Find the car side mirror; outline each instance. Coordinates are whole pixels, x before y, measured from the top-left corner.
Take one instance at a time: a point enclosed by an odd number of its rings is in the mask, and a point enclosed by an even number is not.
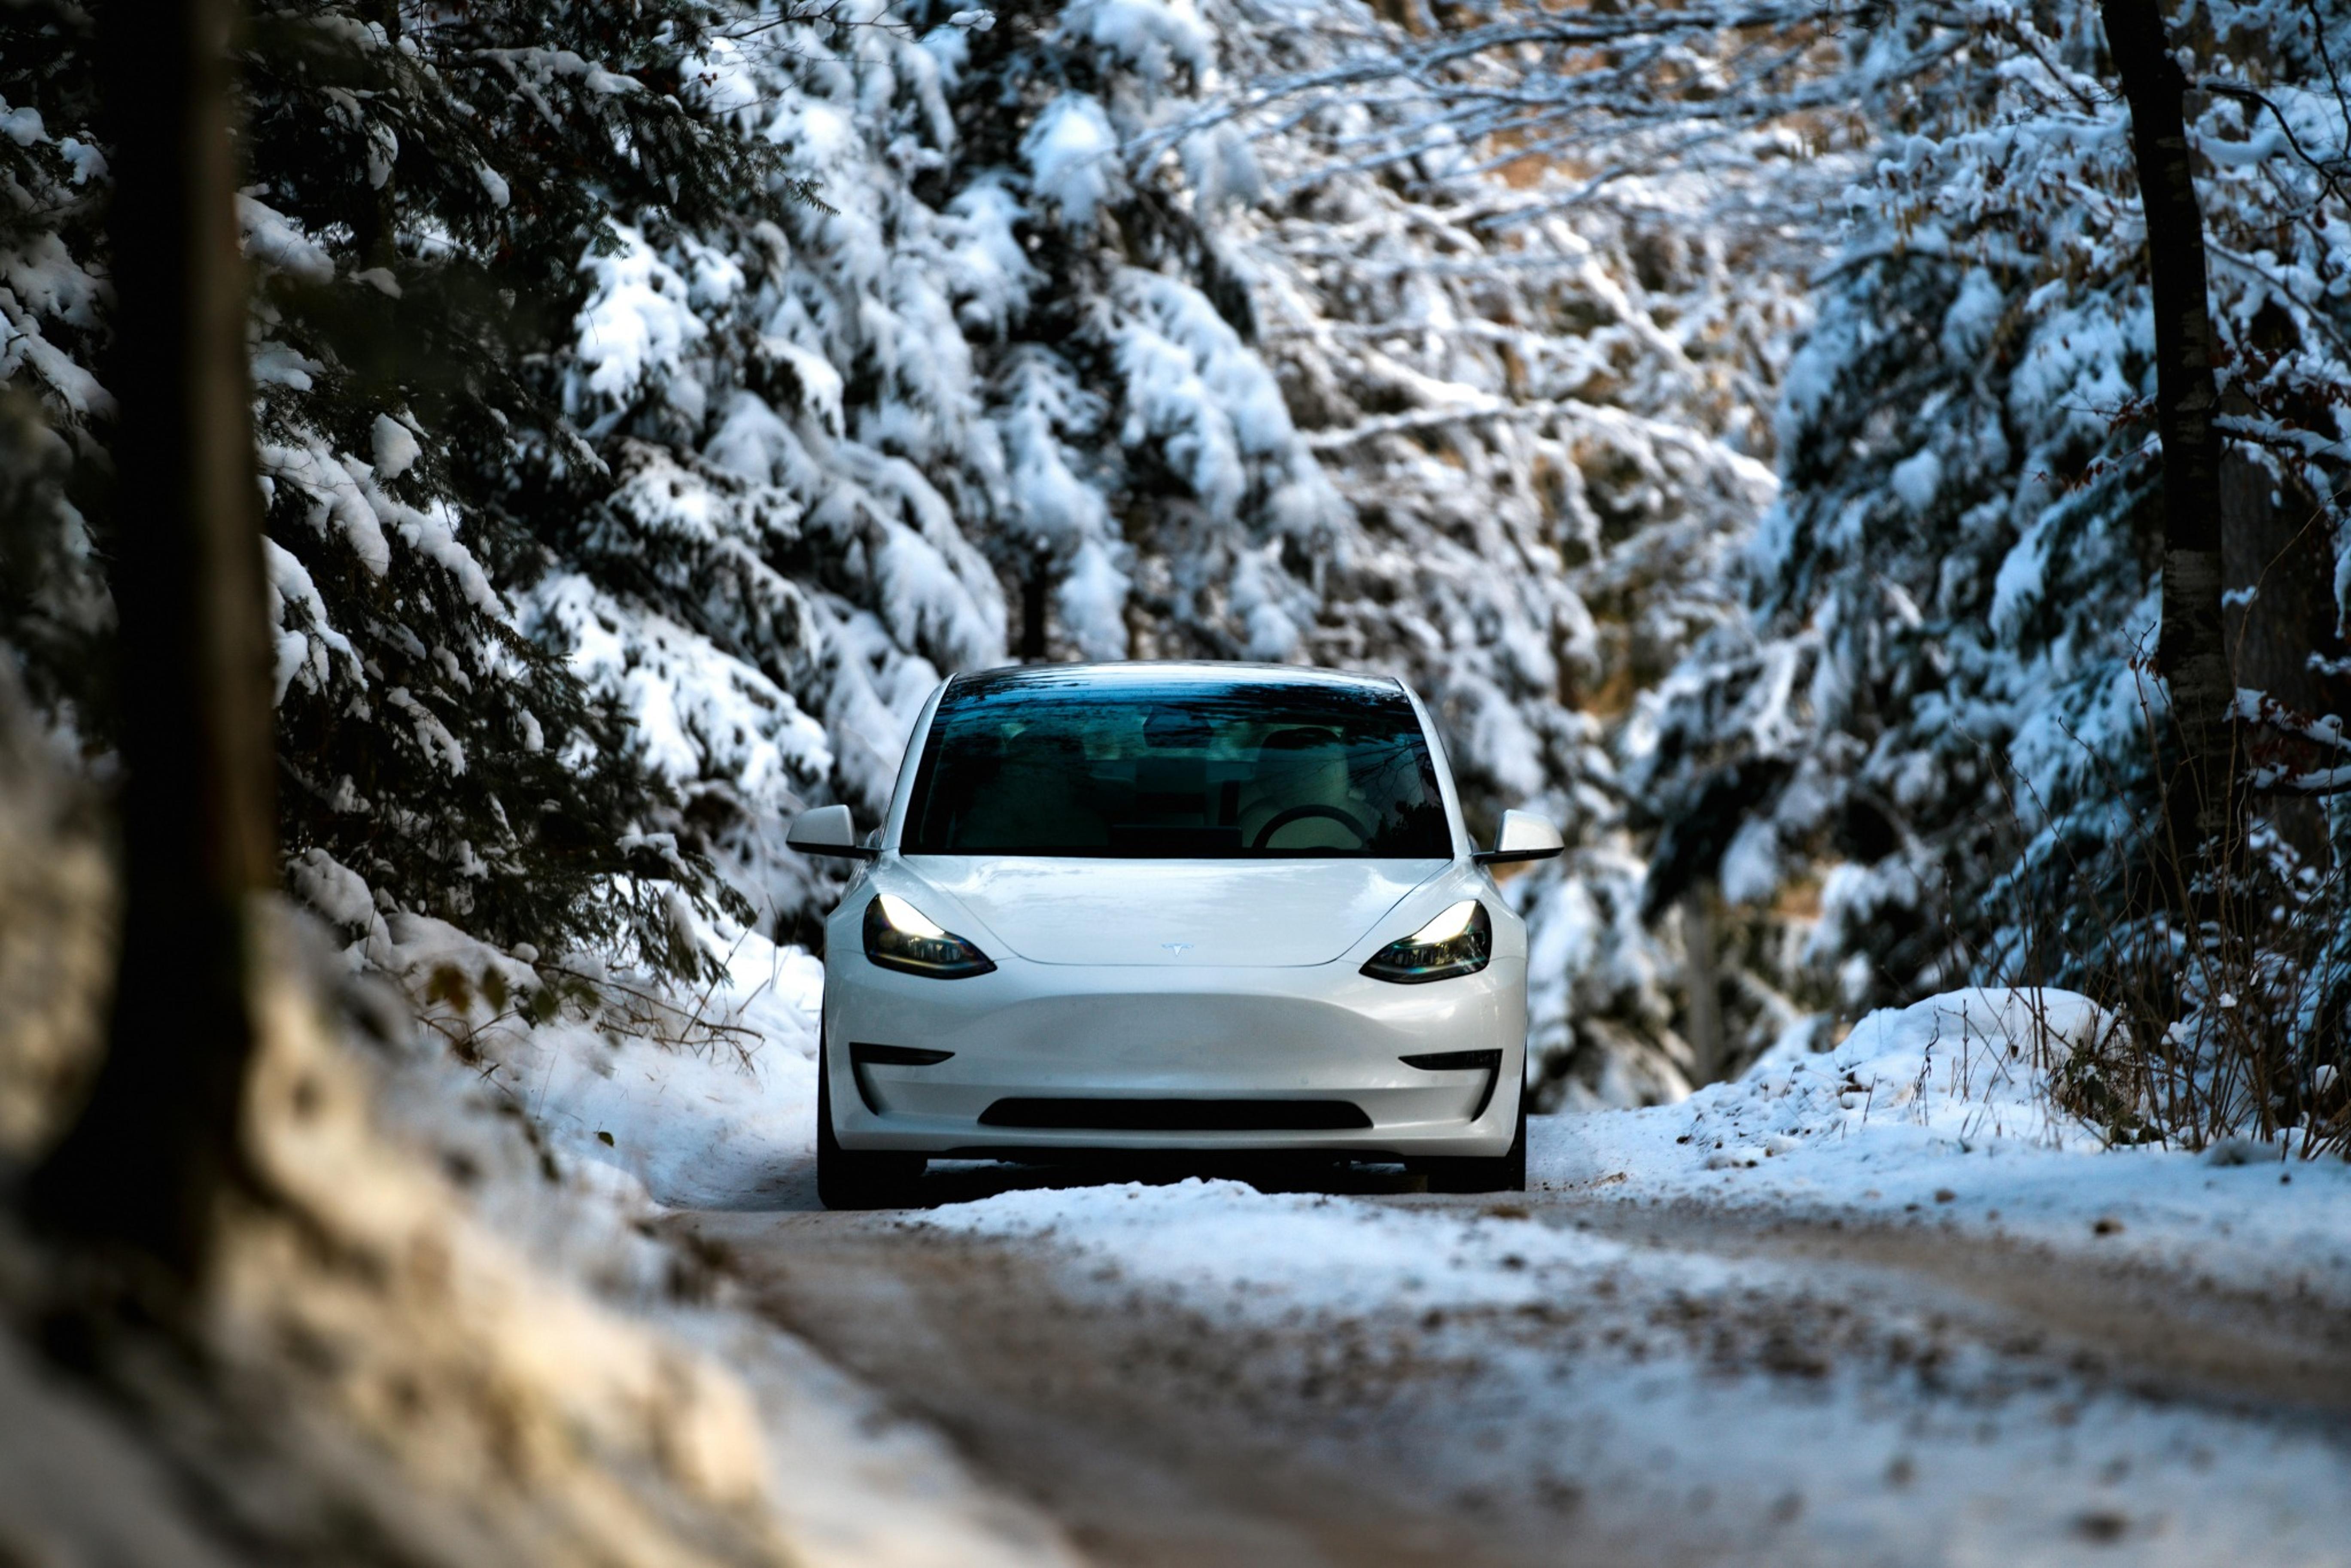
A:
[[[1517,863],[1554,858],[1563,852],[1563,840],[1559,829],[1548,819],[1529,811],[1511,810],[1504,811],[1493,850],[1478,852],[1471,857],[1476,863],[1488,865]]]
[[[788,831],[787,847],[801,853],[859,859],[874,859],[880,852],[876,848],[858,843],[850,810],[846,805],[832,805],[811,810],[796,819]]]

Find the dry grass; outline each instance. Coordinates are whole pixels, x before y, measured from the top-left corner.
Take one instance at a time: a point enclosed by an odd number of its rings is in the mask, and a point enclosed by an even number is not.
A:
[[[2312,865],[2303,859],[2249,795],[2231,841],[2200,856],[2177,839],[2175,816],[2153,802],[2116,833],[2042,829],[2037,856],[2033,824],[2052,822],[2039,800],[2017,800],[2011,780],[2008,806],[2011,820],[1997,836],[2019,846],[2019,864],[1999,889],[1994,949],[1970,942],[1948,921],[1955,959],[1992,983],[2060,987],[2085,993],[2117,1015],[2122,1025],[2095,1048],[2062,1052],[2053,1079],[2064,1107],[2099,1125],[2117,1144],[2158,1143],[2199,1149],[2232,1138],[2273,1145],[2283,1155],[2351,1156],[2351,882],[2337,852],[2329,864]],[[2161,779],[2171,750],[2150,704],[2146,735]],[[2110,778],[2104,791],[2110,800],[2146,796]]]

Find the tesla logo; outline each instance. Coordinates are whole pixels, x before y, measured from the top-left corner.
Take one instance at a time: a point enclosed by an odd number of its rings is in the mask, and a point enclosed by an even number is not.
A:
[[[1161,944],[1164,949],[1177,954],[1191,950],[1193,944],[1179,942],[1168,942]]]

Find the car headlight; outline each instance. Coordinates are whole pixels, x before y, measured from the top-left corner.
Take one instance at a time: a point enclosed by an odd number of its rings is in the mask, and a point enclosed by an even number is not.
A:
[[[1492,952],[1492,922],[1481,904],[1471,899],[1448,907],[1413,934],[1381,949],[1361,967],[1363,975],[1396,983],[1416,984],[1476,973],[1487,966]]]
[[[883,893],[870,901],[863,921],[863,947],[869,961],[882,967],[942,978],[967,977],[993,971],[996,966],[970,942],[943,929],[904,899]]]

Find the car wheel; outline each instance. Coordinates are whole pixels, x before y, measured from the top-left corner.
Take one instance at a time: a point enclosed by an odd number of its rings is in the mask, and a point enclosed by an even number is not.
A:
[[[915,1203],[918,1182],[928,1162],[923,1155],[845,1150],[839,1145],[831,1121],[828,1055],[820,1040],[816,1118],[817,1180],[820,1202],[830,1210],[862,1210],[911,1207]]]
[[[1526,1188],[1526,1092],[1520,1088],[1514,1139],[1509,1150],[1500,1156],[1447,1158],[1426,1161],[1428,1190],[1433,1193],[1458,1193],[1523,1192]]]

